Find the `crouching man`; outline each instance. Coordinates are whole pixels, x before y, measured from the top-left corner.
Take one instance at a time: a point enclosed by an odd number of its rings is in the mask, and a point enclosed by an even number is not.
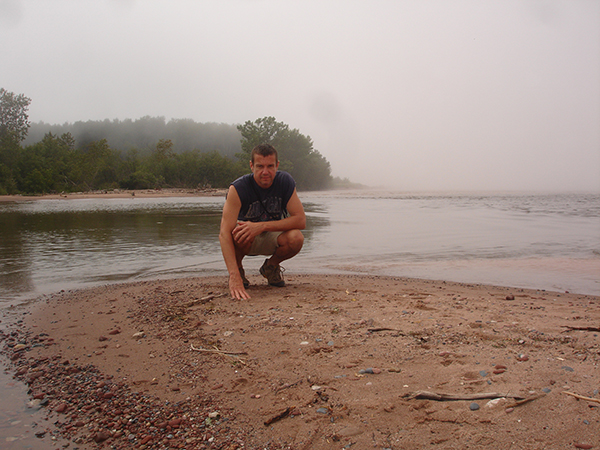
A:
[[[281,287],[285,286],[280,263],[298,254],[303,245],[304,237],[300,230],[305,229],[306,219],[303,206],[297,194],[294,180],[288,173],[278,170],[279,164],[277,152],[274,147],[268,144],[257,145],[252,151],[250,165],[252,173],[239,178],[230,185],[223,210],[219,238],[222,252],[229,275],[229,286],[232,297],[236,299],[250,299],[246,289],[249,285],[242,264],[243,258],[248,255],[262,255],[269,256],[260,269],[260,273],[267,279],[270,285]]]

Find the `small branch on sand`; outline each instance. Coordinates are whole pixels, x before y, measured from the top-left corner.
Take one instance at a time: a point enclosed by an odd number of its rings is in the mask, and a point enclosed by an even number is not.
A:
[[[567,391],[564,391],[561,393],[569,395],[581,400],[589,401],[593,402],[600,403],[600,399],[583,396]]]
[[[524,400],[525,398],[521,396],[511,395],[507,393],[500,393],[494,392],[470,394],[442,394],[426,391],[416,391],[416,392],[405,394],[403,397],[411,399],[424,399],[440,401],[449,401],[470,400],[485,399],[508,398],[519,400]]]
[[[301,379],[296,382],[291,384],[287,383],[280,387],[275,390],[275,393],[277,393],[281,391],[295,386],[299,384],[304,380]]]
[[[600,327],[576,327],[566,326],[562,326],[563,328],[567,328],[568,329],[564,331],[566,332],[571,331],[583,331],[600,332]]]
[[[227,294],[221,294],[217,295],[213,294],[191,301],[186,304],[186,307],[190,307],[200,303],[201,304],[205,303],[215,298],[223,297]]]
[[[288,416],[295,408],[296,407],[289,407],[284,410],[284,411],[269,419],[267,419],[264,423],[265,427],[284,418]]]
[[[400,330],[395,329],[391,328],[381,327],[379,328],[370,328],[366,330],[369,332],[375,332],[390,331],[395,332],[402,336],[408,336]]]
[[[424,399],[440,401],[448,401],[471,400],[485,399],[508,398],[516,400],[515,402],[506,406],[511,407],[517,407],[540,398],[544,396],[545,394],[530,397],[526,398],[521,396],[495,392],[472,394],[441,394],[425,391],[418,391],[416,392],[407,394],[402,397],[413,399]]]
[[[542,394],[534,396],[531,397],[516,401],[512,404],[508,405],[508,407],[515,407],[520,406],[527,403],[545,396],[545,394]]]
[[[240,362],[245,365],[246,364],[243,360],[238,357],[238,355],[247,355],[247,353],[245,352],[226,352],[219,349],[215,347],[215,349],[209,349],[197,348],[192,345],[194,344],[191,344],[191,350],[200,352],[211,353],[220,354],[220,355],[232,357],[236,359]]]

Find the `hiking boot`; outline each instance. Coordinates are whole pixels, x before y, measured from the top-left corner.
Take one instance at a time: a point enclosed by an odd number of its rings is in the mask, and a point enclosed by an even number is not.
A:
[[[267,278],[269,285],[279,287],[285,287],[285,282],[282,276],[282,272],[283,270],[280,265],[275,266],[268,264],[268,258],[264,263],[260,269],[260,274],[266,278]]]
[[[250,283],[248,279],[246,278],[244,269],[242,268],[244,267],[239,267],[239,271],[242,279],[244,288],[246,289],[249,287]]]

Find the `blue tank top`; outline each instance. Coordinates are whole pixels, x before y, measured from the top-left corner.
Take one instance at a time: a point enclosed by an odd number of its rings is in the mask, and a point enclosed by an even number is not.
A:
[[[293,193],[296,185],[294,180],[289,173],[282,171],[277,171],[273,183],[268,189],[264,189],[259,186],[254,179],[253,174],[248,174],[239,178],[232,183],[237,192],[242,204],[238,216],[238,220],[256,222],[278,220],[288,215],[287,204]]]

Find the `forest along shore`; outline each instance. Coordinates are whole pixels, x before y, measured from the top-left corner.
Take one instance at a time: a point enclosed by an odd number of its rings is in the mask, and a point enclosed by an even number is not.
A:
[[[173,197],[215,196],[225,196],[227,189],[206,188],[198,189],[187,189],[169,188],[167,189],[157,189],[127,190],[121,189],[84,192],[69,193],[34,195],[0,195],[0,202],[30,201],[52,199],[52,200],[61,199],[80,199],[103,198],[150,198]]]
[[[432,445],[461,446],[468,442],[470,448],[593,448],[598,445],[597,432],[600,422],[599,370],[600,352],[600,297],[575,294],[391,277],[330,275],[288,275],[286,289],[268,287],[260,276],[251,274],[250,301],[231,301],[225,277],[190,278],[118,284],[48,296],[18,312],[20,323],[2,332],[2,352],[10,361],[12,373],[29,386],[31,396],[46,412],[46,420],[40,426],[40,439],[72,440],[80,449],[97,448],[99,442],[114,448],[255,448],[328,449],[351,448],[421,448]]]

